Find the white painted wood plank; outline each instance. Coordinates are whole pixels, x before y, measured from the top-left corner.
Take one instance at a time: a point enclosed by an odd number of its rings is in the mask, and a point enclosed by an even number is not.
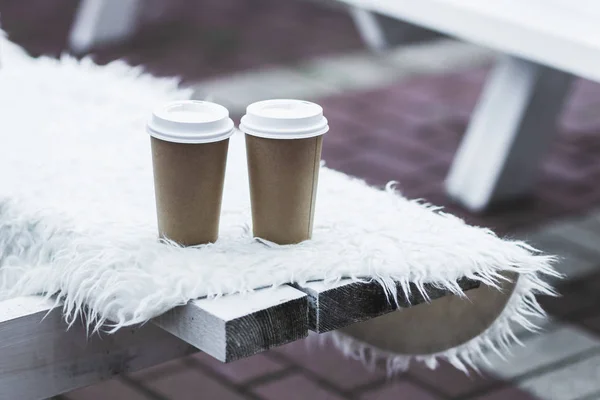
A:
[[[304,338],[308,335],[308,302],[306,294],[288,286],[258,290],[253,293],[230,295],[215,299],[201,299],[192,301],[188,305],[176,308],[157,318],[153,322],[167,331],[223,362],[227,362],[250,356],[273,347]]]
[[[195,350],[188,344],[178,339],[156,326],[148,324],[140,328],[125,328],[113,335],[94,336],[89,339],[83,325],[78,321],[69,331],[63,319],[61,308],[52,309],[54,303],[38,297],[21,297],[0,302],[0,400],[32,400],[43,399],[106,379],[121,373],[133,371],[148,367],[191,353]]]
[[[502,52],[562,70],[590,79],[600,81],[600,26],[597,22],[597,5],[583,0],[568,3],[568,7],[560,1],[549,2],[545,0],[500,0],[492,1],[470,0],[339,0],[351,5],[400,19]]]

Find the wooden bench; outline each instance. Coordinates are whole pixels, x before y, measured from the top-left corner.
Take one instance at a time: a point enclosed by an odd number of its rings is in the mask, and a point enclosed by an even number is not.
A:
[[[216,299],[199,299],[172,310],[139,327],[123,328],[114,334],[96,333],[90,337],[82,321],[78,318],[69,329],[63,317],[61,307],[55,307],[55,301],[33,296],[0,301],[0,385],[3,398],[26,400],[43,399],[125,373],[145,368],[201,350],[224,362],[234,361],[308,336],[309,331],[326,332],[392,312],[399,306],[406,307],[424,302],[415,287],[411,299],[402,299],[396,304],[376,282],[360,283],[343,280],[332,285],[316,282],[294,287],[285,286],[260,290],[251,293],[226,296]],[[449,294],[428,286],[427,291],[432,299]],[[465,290],[477,287],[479,283],[464,279],[459,284]]]

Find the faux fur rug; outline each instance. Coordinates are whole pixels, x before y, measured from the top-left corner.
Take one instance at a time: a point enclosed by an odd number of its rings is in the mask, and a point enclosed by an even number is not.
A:
[[[539,254],[524,243],[500,239],[488,230],[466,225],[462,220],[421,202],[406,199],[390,185],[384,190],[369,187],[362,181],[326,168],[322,169],[316,209],[314,239],[296,246],[267,247],[252,238],[245,154],[241,135],[234,135],[231,142],[223,204],[220,239],[214,244],[189,249],[158,243],[149,142],[144,126],[152,107],[167,100],[189,97],[190,91],[178,88],[178,80],[153,78],[119,61],[100,67],[88,60],[29,58],[17,47],[3,40],[0,83],[0,298],[41,293],[63,299],[65,315],[71,320],[86,309],[89,322],[97,326],[111,320],[113,329],[140,323],[195,298],[245,291],[260,287],[318,279],[334,281],[344,277],[370,277],[392,291],[397,280],[407,289],[408,282],[431,283],[460,294],[457,279],[465,276],[488,285],[497,285],[501,270],[520,273],[522,290],[513,293],[515,307],[508,307],[499,322],[511,320],[527,324],[527,316],[543,313],[533,298],[535,293],[552,293],[541,277],[555,274],[550,265],[554,258]],[[498,339],[491,329],[481,344]]]

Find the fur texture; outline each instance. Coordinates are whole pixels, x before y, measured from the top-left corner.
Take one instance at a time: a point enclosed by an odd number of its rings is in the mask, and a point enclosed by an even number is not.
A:
[[[313,336],[320,344],[330,342],[348,357],[354,359],[362,361],[365,365],[373,367],[384,362],[389,375],[406,371],[412,361],[422,362],[430,368],[435,369],[438,365],[440,360],[445,360],[468,375],[470,368],[477,372],[483,363],[492,366],[486,354],[495,353],[505,360],[510,356],[514,344],[522,345],[514,332],[515,328],[519,326],[536,333],[539,329],[536,323],[543,320],[546,316],[544,311],[536,300],[536,295],[554,295],[552,288],[538,276],[531,274],[521,274],[519,278],[514,291],[502,312],[498,317],[488,328],[472,339],[456,347],[442,352],[430,354],[398,354],[381,350],[374,346],[338,331],[331,332],[323,335]]]
[[[402,197],[391,183],[384,191],[370,187],[362,181],[324,167],[321,173],[315,220],[314,239],[298,245],[269,247],[252,239],[248,186],[243,136],[234,134],[230,147],[219,242],[193,249],[158,243],[149,141],[144,124],[154,106],[168,100],[189,97],[190,91],[178,88],[178,80],[153,78],[119,61],[101,67],[86,59],[78,61],[68,57],[30,59],[16,46],[3,41],[3,48],[10,48],[0,70],[0,280],[0,298],[40,293],[62,299],[66,317],[71,321],[83,312],[94,329],[110,321],[111,329],[144,322],[173,307],[202,296],[217,296],[262,287],[318,279],[333,281],[348,277],[377,280],[395,297],[394,281],[418,283],[419,287],[428,282],[461,294],[457,279],[464,276],[495,286],[501,270],[517,271],[524,278],[498,321],[472,343],[442,354],[458,366],[481,354],[481,349],[499,343],[503,351],[511,335],[508,320],[527,325],[527,316],[543,313],[535,301],[535,292],[552,293],[539,277],[554,274],[551,257],[539,254],[525,243],[500,239],[489,230],[466,225],[463,221],[432,206]],[[334,340],[348,354],[364,358],[364,345],[337,336]],[[404,365],[407,358],[393,355],[388,359],[394,370]],[[433,367],[437,355],[426,355],[422,359]]]

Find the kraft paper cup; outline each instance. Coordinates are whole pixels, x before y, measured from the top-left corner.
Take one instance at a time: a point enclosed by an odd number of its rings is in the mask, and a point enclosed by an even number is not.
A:
[[[159,236],[186,246],[210,243],[217,241],[229,139],[234,130],[234,125],[225,107],[209,102],[188,100],[171,102],[155,109],[146,129],[151,137],[151,143]]]
[[[323,135],[329,130],[327,119],[323,115],[323,110],[319,105],[306,101],[282,99],[257,102],[248,106],[246,114],[241,120],[240,128],[245,134],[250,187],[253,228],[254,236],[279,244],[294,244],[310,239],[312,235]]]

